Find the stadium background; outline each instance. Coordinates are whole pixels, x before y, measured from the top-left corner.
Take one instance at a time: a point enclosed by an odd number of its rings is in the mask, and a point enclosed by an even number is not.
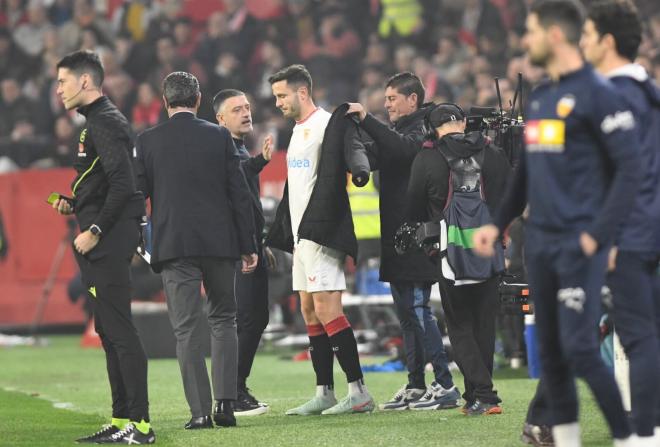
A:
[[[189,70],[201,80],[203,96],[201,116],[213,121],[209,99],[221,88],[238,88],[247,92],[253,105],[255,130],[248,147],[257,148],[265,135],[273,133],[278,151],[262,176],[262,194],[279,198],[286,173],[284,158],[292,125],[275,109],[267,76],[289,63],[305,63],[314,77],[314,96],[317,104],[331,111],[340,102],[358,100],[383,120],[383,84],[392,73],[410,70],[419,75],[427,88],[427,101],[454,101],[464,106],[496,106],[493,76],[499,76],[505,105],[511,97],[518,71],[525,75],[525,93],[544,73],[528,64],[520,45],[529,0],[141,0],[0,0],[0,208],[8,250],[0,262],[0,330],[27,328],[32,321],[59,246],[67,233],[67,223],[45,205],[45,197],[52,191],[68,192],[83,117],[64,110],[55,93],[55,64],[65,53],[82,48],[100,52],[107,73],[103,91],[117,104],[137,132],[166,119],[160,98],[160,81],[172,70]],[[505,415],[497,421],[467,423],[455,415],[409,415],[393,420],[385,415],[356,421],[343,418],[331,423],[305,422],[298,426],[278,418],[284,408],[303,396],[296,385],[309,377],[309,365],[284,363],[273,353],[258,356],[253,387],[274,404],[269,418],[245,424],[254,430],[224,436],[221,440],[239,445],[268,442],[273,445],[346,445],[437,444],[441,438],[445,445],[513,445],[535,384],[523,372],[501,371],[495,376],[505,402]],[[0,351],[0,418],[0,445],[63,445],[100,420],[108,405],[100,353],[79,350],[77,337],[53,340],[47,349],[19,348]],[[165,427],[163,444],[188,445],[190,441],[178,429],[186,411],[174,361],[151,361],[150,381],[156,428]],[[76,270],[71,253],[66,251],[57,273],[41,322],[51,329],[82,327],[86,317],[80,304],[69,301],[67,287]],[[645,22],[645,34],[638,61],[660,83],[660,6],[657,0],[636,0]],[[606,437],[604,426],[591,401],[585,407],[587,445],[604,445]],[[368,377],[381,401],[402,382],[402,375]],[[81,413],[53,413],[53,405],[5,390],[14,389],[70,407]],[[43,427],[25,433],[26,423],[43,415]],[[199,446],[215,443],[214,435],[202,435]],[[309,433],[291,440],[290,435],[307,428]]]

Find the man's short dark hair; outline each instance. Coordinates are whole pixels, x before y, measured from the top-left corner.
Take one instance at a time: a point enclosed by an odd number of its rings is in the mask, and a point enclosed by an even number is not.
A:
[[[308,90],[310,97],[312,94],[312,89],[313,87],[312,78],[309,72],[304,65],[299,64],[295,64],[284,68],[275,73],[268,78],[268,81],[271,85],[280,81],[287,81],[287,84],[293,85],[297,87],[305,86]]]
[[[584,6],[577,0],[540,0],[532,5],[530,13],[537,15],[540,24],[544,29],[548,29],[552,25],[557,25],[562,29],[568,42],[573,45],[577,46],[581,37],[585,16]]]
[[[57,69],[64,68],[69,70],[79,77],[85,73],[89,74],[93,82],[96,87],[101,87],[104,79],[104,69],[97,53],[85,50],[81,50],[69,54],[64,57],[58,62],[56,67]]]
[[[216,94],[213,99],[212,106],[215,114],[217,114],[225,101],[230,98],[240,96],[245,96],[245,93],[239,90],[235,89],[223,89]]]
[[[169,108],[183,107],[188,108],[192,108],[196,106],[199,93],[199,83],[196,77],[189,73],[180,71],[171,73],[163,80],[163,94]]]
[[[401,72],[403,73],[398,73],[389,78],[386,84],[386,88],[389,87],[396,89],[397,92],[406,96],[410,96],[413,92],[417,94],[417,106],[419,109],[423,105],[425,97],[425,89],[422,82],[416,74],[409,72]]]
[[[591,4],[588,13],[588,18],[593,21],[595,27],[601,38],[608,34],[612,35],[614,39],[617,53],[621,56],[631,61],[636,59],[638,50],[642,39],[642,24],[636,7],[631,1],[621,0],[600,0]]]

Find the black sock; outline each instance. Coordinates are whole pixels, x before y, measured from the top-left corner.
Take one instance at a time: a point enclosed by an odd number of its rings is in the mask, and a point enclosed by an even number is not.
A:
[[[332,321],[325,327],[329,334],[333,334],[329,336],[330,343],[340,365],[346,376],[349,383],[363,378],[358,354],[357,345],[353,331],[345,317],[342,316]]]
[[[333,377],[333,365],[334,359],[333,352],[328,335],[324,331],[322,334],[314,335],[309,335],[310,345],[309,350],[314,370],[316,374],[317,385],[325,385],[333,389],[334,382]]]

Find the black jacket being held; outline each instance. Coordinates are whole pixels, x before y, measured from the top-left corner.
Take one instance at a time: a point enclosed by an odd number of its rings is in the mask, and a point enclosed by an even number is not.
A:
[[[350,255],[353,259],[357,259],[357,243],[347,191],[347,171],[350,164],[345,158],[345,135],[348,128],[355,125],[345,114],[348,108],[348,104],[342,104],[333,112],[324,134],[318,166],[317,179],[300,224],[297,237],[301,239],[306,239]],[[275,219],[264,244],[292,253],[294,244],[288,202],[288,182],[285,186],[283,198],[278,207]]]

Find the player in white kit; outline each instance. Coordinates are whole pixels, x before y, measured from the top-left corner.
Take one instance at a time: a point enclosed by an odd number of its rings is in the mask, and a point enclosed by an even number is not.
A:
[[[310,353],[317,380],[316,395],[303,405],[287,411],[286,415],[340,414],[373,411],[375,404],[364,383],[353,331],[343,312],[341,296],[346,287],[343,267],[346,254],[336,250],[299,237],[298,230],[315,187],[324,134],[331,116],[328,112],[315,106],[312,97],[312,78],[303,65],[292,65],[281,70],[269,78],[276,104],[286,118],[293,118],[296,122],[287,152],[287,192],[292,234],[294,239],[293,256],[293,289],[300,292],[301,309],[307,328],[310,341]],[[337,403],[334,393],[333,375],[333,351],[347,377],[349,393]]]

